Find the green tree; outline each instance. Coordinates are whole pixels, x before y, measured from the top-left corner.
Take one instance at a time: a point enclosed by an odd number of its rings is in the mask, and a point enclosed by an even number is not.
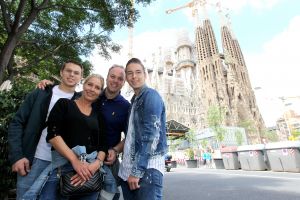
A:
[[[238,145],[241,145],[243,141],[243,135],[241,131],[240,130],[236,130],[235,133],[235,138]]]
[[[224,109],[218,106],[211,106],[208,111],[208,124],[209,128],[211,128],[214,133],[215,133],[217,141],[221,144],[224,139],[224,135],[226,131],[227,130],[223,128],[223,122],[225,118],[225,113]]]
[[[171,152],[175,152],[179,146],[183,141],[183,139],[175,137],[169,137],[170,144],[169,147],[169,151]]]
[[[109,51],[118,51],[120,46],[112,42],[110,35],[116,26],[131,26],[136,20],[138,16],[137,10],[132,7],[130,0],[0,0],[1,13],[0,28],[0,85],[3,81],[5,75],[12,77],[16,72],[16,68],[15,55],[20,55],[26,62],[28,67],[35,68],[40,67],[44,69],[56,67],[58,63],[62,63],[67,58],[74,58],[78,59],[89,54],[95,47],[99,49],[102,56],[109,58]],[[136,4],[143,3],[143,5],[149,4],[153,0],[135,0]]]
[[[194,149],[198,146],[198,142],[195,131],[193,130],[188,130],[190,131],[185,134],[185,140],[188,141],[189,145],[189,147],[186,151],[187,157],[188,155],[189,160],[193,160],[194,158]]]
[[[251,138],[249,136],[256,132],[256,128],[254,122],[255,121],[250,120],[247,120],[239,122],[238,126],[239,124],[239,126],[244,128],[246,132],[247,138]],[[261,135],[262,134],[258,133],[259,140],[261,141]]]
[[[291,134],[295,137],[298,138],[299,138],[300,134],[300,131],[298,130],[292,130]]]
[[[267,141],[271,142],[275,142],[279,141],[279,138],[277,133],[276,132],[276,131],[265,130],[262,134],[262,138],[263,137],[267,139]]]
[[[208,141],[205,139],[200,142],[203,149],[206,149],[208,145]]]
[[[26,94],[35,87],[35,84],[23,78],[18,78],[10,91],[0,91],[0,110],[1,108],[0,117],[0,199],[4,199],[9,189],[15,188],[16,179],[15,181],[16,175],[11,172],[11,165],[8,160],[8,154],[7,135],[7,131],[9,123],[23,100]]]
[[[194,148],[196,145],[197,147],[198,141],[196,137],[195,131],[193,130],[188,130],[190,131],[185,134],[185,138],[189,143],[190,146]]]
[[[291,137],[290,135],[289,140],[294,140],[292,141],[299,140],[300,138],[300,131],[298,130],[292,130],[291,133]]]

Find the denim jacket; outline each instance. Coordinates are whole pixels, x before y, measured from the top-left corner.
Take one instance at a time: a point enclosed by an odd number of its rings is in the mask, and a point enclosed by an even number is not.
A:
[[[132,100],[132,104],[135,103],[134,109],[132,113],[133,121],[133,125],[134,145],[130,152],[130,156],[133,163],[131,174],[136,177],[142,177],[147,167],[149,159],[155,156],[162,156],[167,153],[166,128],[166,118],[164,102],[159,94],[155,89],[148,88],[145,84],[137,96],[133,96]]]

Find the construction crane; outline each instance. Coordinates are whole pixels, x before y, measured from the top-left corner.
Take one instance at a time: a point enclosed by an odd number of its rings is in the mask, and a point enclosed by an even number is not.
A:
[[[188,7],[192,9],[192,15],[195,20],[195,26],[197,27],[199,25],[198,14],[198,6],[202,6],[206,4],[206,0],[194,0],[182,6],[179,6],[179,7],[167,10],[166,11],[167,14],[170,14],[174,12]]]
[[[185,5],[172,9],[166,10],[166,14],[170,14],[175,11],[188,7],[193,8],[195,4],[195,1],[191,1],[193,2],[190,2]]]
[[[133,32],[134,28],[133,19],[134,1],[135,0],[131,0],[131,6],[132,6],[131,8],[129,20],[128,33],[128,59],[131,59],[133,56]]]
[[[198,9],[200,8],[204,8],[204,6],[208,4],[219,8],[220,10],[220,2],[218,2],[214,5],[215,4],[207,3],[207,1],[205,0],[193,0],[188,3],[182,6],[180,6],[176,8],[166,10],[166,14],[170,14],[176,11],[186,8],[191,8],[192,10],[192,15],[195,21],[195,26],[197,27],[199,24]]]

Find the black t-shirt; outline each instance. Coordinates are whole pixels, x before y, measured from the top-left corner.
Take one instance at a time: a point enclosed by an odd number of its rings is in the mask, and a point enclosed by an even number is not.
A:
[[[51,111],[49,115],[47,124],[48,128],[47,141],[48,141],[58,135],[60,135],[68,146],[70,149],[78,145],[82,146],[86,146],[87,153],[91,153],[93,151],[105,151],[106,153],[107,148],[105,135],[103,133],[103,121],[101,117],[95,112],[94,108],[89,116],[82,113],[79,109],[74,101],[64,98],[60,98],[56,103]]]

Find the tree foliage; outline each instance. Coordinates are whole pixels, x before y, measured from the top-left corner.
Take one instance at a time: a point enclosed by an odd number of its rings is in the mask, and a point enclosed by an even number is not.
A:
[[[279,138],[277,133],[275,132],[277,131],[273,131],[267,130],[262,133],[262,137],[264,138],[269,142],[275,142],[279,141]]]
[[[126,26],[136,21],[138,14],[137,10],[133,9],[130,0],[29,0],[0,0],[1,13],[0,28],[0,85],[5,78],[12,78],[16,74],[21,72],[16,68],[15,55],[21,56],[26,62],[21,71],[37,70],[37,73],[46,69],[51,73],[58,72],[58,67],[66,60],[73,59],[80,60],[90,54],[93,49],[97,48],[102,56],[106,58],[110,58],[110,51],[114,52],[119,51],[120,47],[111,40],[110,35],[118,26]],[[135,3],[149,4],[152,0],[136,0]],[[90,63],[86,63],[88,72],[91,67]]]
[[[216,135],[216,137],[219,143],[221,143],[224,139],[224,135],[226,131],[223,127],[223,122],[225,118],[225,111],[221,107],[215,106],[211,106],[208,111],[208,125]]]
[[[289,140],[296,141],[294,140],[299,140],[300,138],[300,131],[298,130],[292,130],[291,132],[291,136],[289,136]]]
[[[188,130],[190,131],[185,134],[185,140],[188,141],[189,145],[189,147],[190,148],[186,149],[186,154],[189,160],[193,160],[195,155],[194,153],[194,149],[197,148],[199,142],[198,142],[195,131],[193,130]]]
[[[200,142],[203,149],[206,149],[208,145],[208,141],[205,139]]]
[[[236,130],[235,133],[235,137],[237,144],[237,145],[241,145],[243,142],[243,132],[242,134],[241,130]]]
[[[262,136],[260,132],[256,129],[255,124],[253,120],[245,120],[240,122],[239,122],[238,126],[239,124],[239,126],[244,128],[246,132],[247,138],[251,137],[249,136],[255,134],[259,139],[261,143],[262,138],[261,138]]]
[[[18,78],[10,91],[0,91],[0,105],[1,109],[0,116],[0,199],[4,199],[7,194],[8,189],[15,188],[16,175],[11,172],[11,165],[8,160],[7,132],[8,127],[9,123],[17,110],[19,106],[24,99],[25,95],[32,89],[35,87],[35,84],[27,80],[22,78]]]
[[[241,121],[239,124],[239,126],[245,128],[246,132],[250,132],[250,133],[255,131],[256,130],[254,126],[254,122],[250,120],[244,120],[246,121]]]
[[[175,152],[181,144],[183,141],[183,139],[181,138],[169,136],[169,143],[170,141],[169,147],[169,151],[171,152]]]
[[[189,148],[187,149],[186,149],[185,153],[188,158],[188,160],[194,160],[195,158],[195,153],[193,148]]]

